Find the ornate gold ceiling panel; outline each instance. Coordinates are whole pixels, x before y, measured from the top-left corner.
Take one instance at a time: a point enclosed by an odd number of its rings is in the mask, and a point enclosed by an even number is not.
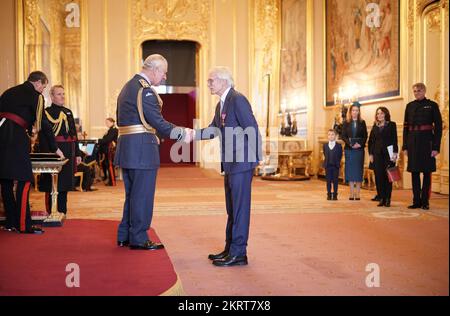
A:
[[[132,2],[132,9],[131,16],[134,30],[133,35],[133,40],[135,47],[146,40],[153,39],[192,40],[204,44],[209,41],[209,24],[211,13],[211,1],[199,0],[138,0]]]

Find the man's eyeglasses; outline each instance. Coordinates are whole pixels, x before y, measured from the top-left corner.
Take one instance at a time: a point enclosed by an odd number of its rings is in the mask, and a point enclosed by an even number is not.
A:
[[[212,85],[213,83],[217,78],[212,78],[214,79],[208,79],[207,82],[208,85]]]

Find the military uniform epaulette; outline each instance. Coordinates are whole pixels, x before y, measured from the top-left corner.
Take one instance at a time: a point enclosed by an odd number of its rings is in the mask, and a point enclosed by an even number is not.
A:
[[[146,80],[144,79],[139,79],[139,81],[143,88],[150,88],[150,86]]]

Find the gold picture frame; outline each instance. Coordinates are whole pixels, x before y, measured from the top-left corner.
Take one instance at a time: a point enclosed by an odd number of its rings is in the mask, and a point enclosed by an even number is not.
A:
[[[401,75],[400,46],[401,33],[400,31],[401,15],[400,0],[376,0],[369,2],[362,0],[348,0],[344,1],[334,0],[324,0],[325,12],[325,33],[324,37],[325,51],[325,106],[334,106],[337,100],[346,103],[357,100],[362,103],[372,103],[377,101],[401,97],[401,90],[400,79]]]

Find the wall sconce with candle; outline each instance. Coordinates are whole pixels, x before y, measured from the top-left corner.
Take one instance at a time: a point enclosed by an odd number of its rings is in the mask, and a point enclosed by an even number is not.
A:
[[[334,93],[334,105],[336,106],[337,112],[335,116],[334,124],[333,128],[341,138],[342,133],[342,129],[343,123],[346,119],[348,109],[353,102],[358,101],[359,90],[356,84],[353,84],[349,86],[344,90],[342,87],[339,87],[339,91],[336,93]]]

